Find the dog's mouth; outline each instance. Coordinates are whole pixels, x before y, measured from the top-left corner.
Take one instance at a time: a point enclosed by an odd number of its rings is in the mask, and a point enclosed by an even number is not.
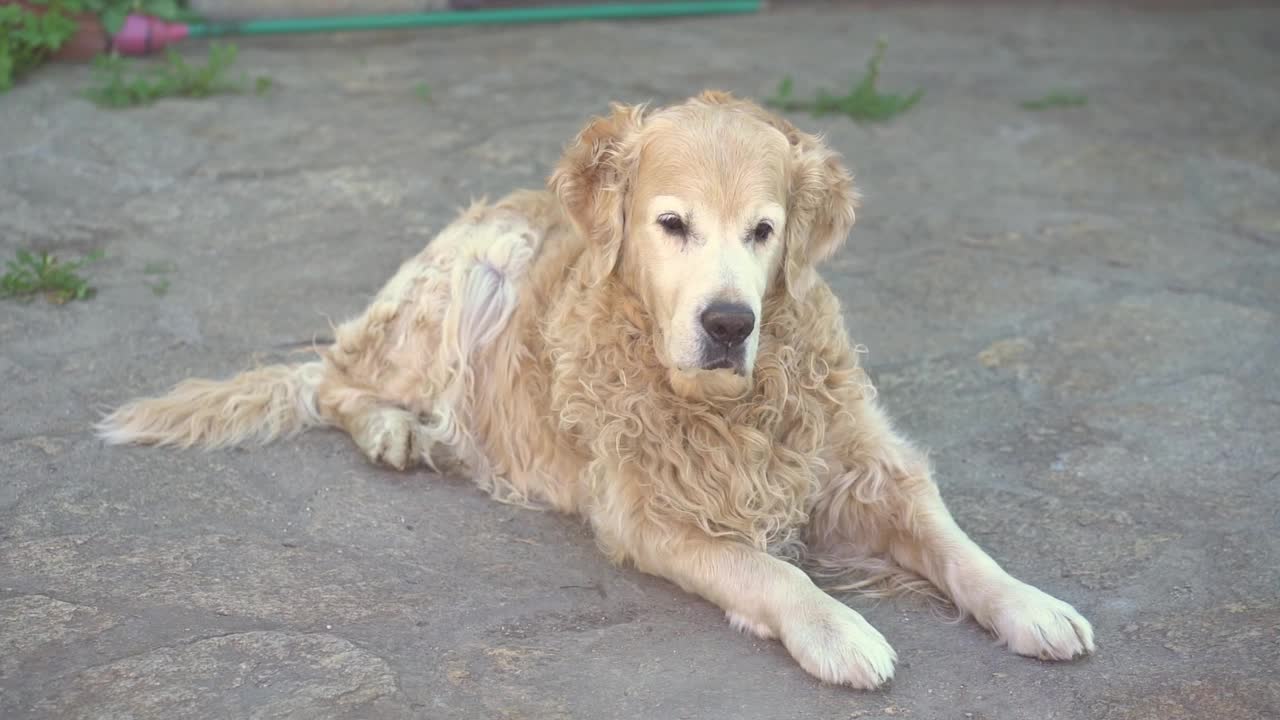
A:
[[[670,370],[669,375],[672,388],[680,397],[690,401],[729,401],[742,398],[750,391],[751,383],[749,377],[731,367],[717,368],[699,367],[691,370]]]
[[[706,346],[702,354],[702,361],[699,369],[706,370],[729,370],[738,375],[746,375],[745,358],[745,348],[741,345],[733,347],[727,347],[722,345]]]

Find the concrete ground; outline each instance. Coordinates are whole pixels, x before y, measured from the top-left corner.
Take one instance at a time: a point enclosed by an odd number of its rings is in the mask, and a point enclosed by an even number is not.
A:
[[[0,718],[1074,718],[1171,720],[1280,717],[1280,10],[884,4],[878,7],[788,5],[765,16],[681,22],[490,29],[244,42],[238,68],[274,78],[270,94],[165,101],[147,109],[105,112],[78,98],[86,68],[48,68],[0,101],[0,257],[23,247],[108,255],[90,271],[98,296],[65,306],[0,302]],[[847,82],[882,34],[889,40],[884,86],[927,91],[916,109],[881,127],[795,116],[847,154],[867,195],[849,246],[826,268],[890,410],[934,455],[942,488],[961,524],[1016,575],[1070,601],[1095,623],[1100,650],[1086,661],[1052,665],[1009,655],[972,623],[945,624],[917,604],[853,600],[902,657],[891,687],[871,693],[823,686],[806,676],[779,645],[733,633],[715,608],[659,580],[607,564],[578,520],[493,504],[464,480],[371,468],[341,434],[319,431],[265,448],[207,453],[105,448],[88,430],[102,409],[192,375],[221,376],[327,334],[329,322],[357,312],[385,278],[472,197],[540,183],[566,140],[610,99],[672,101],[711,85],[761,97],[791,73],[801,94]],[[1018,103],[1061,87],[1088,95],[1086,107],[1030,112]]]

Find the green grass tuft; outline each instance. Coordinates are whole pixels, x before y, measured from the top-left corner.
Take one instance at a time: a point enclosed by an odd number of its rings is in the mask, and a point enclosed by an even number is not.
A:
[[[103,257],[102,251],[96,251],[76,261],[64,262],[45,252],[38,256],[28,251],[21,250],[16,253],[16,259],[6,263],[7,271],[0,279],[0,298],[32,299],[42,293],[48,301],[55,304],[62,304],[74,300],[86,300],[96,291],[88,284],[88,280],[77,273],[82,267]]]
[[[149,282],[144,284],[152,290],[153,294],[159,297],[166,295],[170,285],[170,281],[166,278],[162,278],[153,283]]]
[[[430,86],[426,82],[417,84],[414,92],[421,101],[428,104],[432,102],[432,91]]]
[[[866,72],[846,95],[835,95],[825,90],[819,90],[814,100],[797,100],[792,97],[793,81],[789,76],[782,80],[774,97],[766,100],[766,104],[787,111],[806,111],[818,116],[836,114],[846,115],[857,122],[883,122],[910,109],[921,99],[924,90],[918,90],[908,95],[881,92],[877,87],[881,64],[888,44],[884,39],[880,39],[868,64]]]
[[[118,55],[102,55],[94,60],[94,83],[85,92],[86,97],[102,107],[121,108],[147,105],[165,97],[180,97],[199,98],[220,94],[246,92],[247,78],[242,76],[238,81],[229,80],[226,76],[237,55],[236,45],[212,43],[209,48],[208,61],[202,65],[192,65],[172,49],[166,50],[166,61],[162,64],[139,68]],[[271,79],[259,76],[255,84],[255,92],[261,96],[271,89]]]
[[[144,267],[144,274],[150,276],[160,275],[162,276],[177,270],[176,264],[169,262],[149,262]],[[161,277],[152,282],[148,281],[143,283],[159,298],[167,294],[171,284],[170,280],[165,277]]]
[[[1087,97],[1081,94],[1077,94],[1060,91],[1053,91],[1037,99],[1025,101],[1020,104],[1022,108],[1035,111],[1057,108],[1082,106],[1087,103]]]

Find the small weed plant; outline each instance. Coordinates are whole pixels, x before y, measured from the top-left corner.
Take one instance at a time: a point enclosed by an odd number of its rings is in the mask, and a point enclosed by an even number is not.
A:
[[[173,97],[200,98],[218,94],[246,92],[248,85],[247,77],[242,75],[238,80],[228,79],[230,67],[234,64],[237,54],[236,45],[212,43],[209,48],[207,60],[204,64],[190,64],[173,49],[167,50],[165,60],[162,64],[143,65],[130,62],[116,54],[102,55],[95,59],[93,83],[85,92],[85,96],[103,108],[123,108],[149,105],[162,98]],[[261,96],[271,89],[270,78],[259,77],[254,85],[254,91]]]
[[[884,39],[880,39],[868,63],[866,72],[845,95],[837,95],[821,89],[813,100],[801,100],[793,97],[793,81],[789,75],[782,80],[774,97],[766,100],[766,104],[785,111],[807,111],[816,116],[839,114],[847,116],[857,122],[883,122],[905,112],[916,104],[924,94],[922,89],[907,95],[881,92],[878,86],[881,64],[888,44]]]
[[[156,297],[162,297],[167,294],[171,284],[169,279],[164,276],[177,270],[177,266],[170,262],[151,262],[144,265],[144,275],[155,277],[155,279],[144,282]]]
[[[72,261],[62,261],[47,252],[37,255],[29,251],[21,250],[16,253],[16,259],[6,262],[7,271],[0,279],[0,298],[14,298],[28,301],[41,294],[51,303],[62,304],[75,300],[89,299],[95,292],[88,280],[77,273],[86,265],[101,259],[104,253],[96,251],[78,260]]]
[[[9,90],[15,82],[44,62],[75,34],[77,24],[68,15],[51,7],[43,15],[17,4],[0,5],[0,93]]]

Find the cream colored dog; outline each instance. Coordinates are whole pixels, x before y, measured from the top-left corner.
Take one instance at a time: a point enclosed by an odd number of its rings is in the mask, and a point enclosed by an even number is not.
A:
[[[892,678],[896,652],[863,617],[819,588],[791,558],[822,579],[862,578],[843,586],[921,577],[1018,653],[1045,659],[1068,659],[1094,650],[1091,625],[1069,605],[1010,576],[956,525],[940,497],[924,456],[890,427],[846,334],[838,301],[814,267],[841,246],[854,221],[857,196],[847,169],[821,141],[749,102],[711,91],[684,103],[654,111],[622,106],[591,122],[569,147],[544,192],[519,192],[493,205],[475,205],[400,269],[363,315],[337,328],[335,342],[314,362],[263,367],[225,381],[189,380],[163,398],[134,401],[105,418],[99,430],[110,442],[217,446],[328,425],[344,428],[370,459],[399,468],[448,458],[463,465],[484,489],[503,500],[546,505],[587,517],[608,556],[670,580],[722,607],[734,627],[782,642],[805,670],[825,681],[872,689]]]

